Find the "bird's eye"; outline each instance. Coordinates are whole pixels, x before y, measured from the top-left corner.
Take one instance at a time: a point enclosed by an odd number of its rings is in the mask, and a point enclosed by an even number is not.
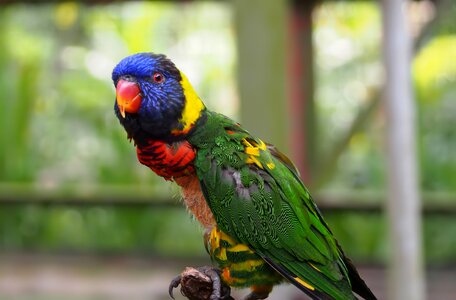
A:
[[[160,72],[155,72],[153,75],[153,79],[155,83],[160,83],[164,82],[164,78],[163,74],[159,73]]]

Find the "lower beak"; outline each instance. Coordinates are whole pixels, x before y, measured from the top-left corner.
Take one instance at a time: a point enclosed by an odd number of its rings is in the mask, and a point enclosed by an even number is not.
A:
[[[125,107],[123,105],[119,105],[119,102],[118,104],[119,110],[122,117],[125,118]]]

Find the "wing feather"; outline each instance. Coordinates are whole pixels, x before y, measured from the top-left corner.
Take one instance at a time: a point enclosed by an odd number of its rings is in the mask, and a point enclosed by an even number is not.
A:
[[[273,146],[254,138],[238,124],[221,115],[208,113],[207,123],[200,130],[196,130],[191,139],[192,144],[198,149],[195,165],[203,193],[220,229],[238,242],[246,244],[264,259],[272,267],[314,299],[355,299],[350,284],[350,275],[357,286],[359,277],[353,277],[353,265],[345,263],[346,259],[306,188],[299,177],[299,173],[290,160]],[[372,294],[362,281],[361,289]]]
[[[346,275],[347,271],[331,233],[319,214],[307,191],[289,164],[283,162],[266,150],[262,152],[258,159],[265,162],[271,160],[274,164],[274,169],[262,169],[256,164],[246,165],[239,170],[219,161],[209,153],[206,159],[208,172],[199,176],[203,192],[221,230],[238,240],[247,244],[259,254],[275,269],[290,281],[315,299],[350,299],[353,295]]]

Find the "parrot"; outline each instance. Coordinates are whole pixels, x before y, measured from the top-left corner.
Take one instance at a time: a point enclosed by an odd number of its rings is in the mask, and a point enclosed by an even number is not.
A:
[[[377,299],[359,274],[351,260],[346,256],[301,179],[298,171],[290,159],[274,146],[252,135],[237,122],[207,108],[186,77],[169,58],[162,54],[146,52],[129,55],[122,60],[113,68],[112,77],[116,92],[114,111],[129,140],[133,140],[138,161],[166,180],[175,182],[181,188],[183,201],[187,209],[204,228],[204,244],[222,283],[234,288],[251,288],[246,300],[264,299],[268,297],[274,286],[289,281],[312,299],[358,299],[357,296],[370,300]],[[214,288],[211,299],[222,299],[221,291]]]

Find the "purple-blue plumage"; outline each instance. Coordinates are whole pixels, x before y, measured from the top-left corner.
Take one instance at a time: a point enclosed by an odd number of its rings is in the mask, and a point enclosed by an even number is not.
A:
[[[124,58],[114,69],[112,75],[112,79],[116,87],[119,80],[124,80],[136,82],[142,92],[142,103],[140,109],[135,113],[127,113],[125,118],[122,117],[117,104],[114,105],[115,112],[121,124],[124,126],[130,137],[134,138],[136,142],[140,143],[143,136],[155,137],[158,138],[168,136],[171,130],[176,129],[181,129],[182,125],[178,121],[183,109],[185,103],[185,99],[182,87],[180,83],[182,79],[180,72],[171,61],[163,55],[158,55],[151,53],[139,53]],[[156,74],[162,75],[162,81],[158,83],[153,79]]]

